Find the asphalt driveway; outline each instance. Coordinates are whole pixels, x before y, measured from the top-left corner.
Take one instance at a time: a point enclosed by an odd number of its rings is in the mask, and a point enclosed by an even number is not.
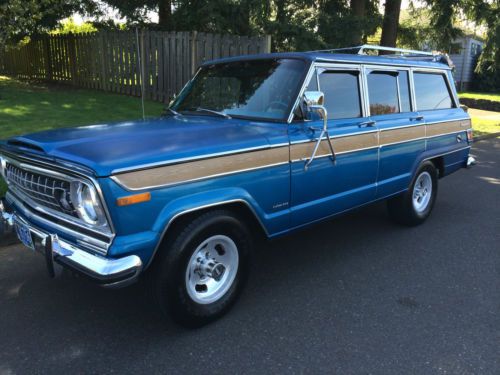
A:
[[[389,223],[383,204],[378,204],[267,244],[258,253],[257,265],[246,291],[230,314],[214,324],[199,330],[186,330],[164,321],[150,303],[141,285],[115,291],[102,289],[68,275],[56,280],[48,280],[41,257],[18,246],[0,248],[0,374],[53,373],[138,373],[269,373],[282,372],[360,374],[500,374],[500,139],[478,142],[473,151],[480,163],[473,169],[461,171],[441,181],[437,203],[432,216],[423,226],[408,229]]]

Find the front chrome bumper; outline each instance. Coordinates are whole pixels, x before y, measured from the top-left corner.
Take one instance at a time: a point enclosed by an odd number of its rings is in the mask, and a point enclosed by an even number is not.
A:
[[[19,216],[14,212],[10,211],[2,201],[0,201],[0,216],[2,232],[0,236],[6,235],[15,231],[16,221],[25,225],[29,230],[36,250],[44,255],[46,260],[50,275],[54,277],[54,262],[88,277],[104,286],[113,287],[124,286],[136,280],[142,268],[142,261],[138,256],[132,255],[121,258],[114,259],[92,254],[73,245],[61,239],[55,234],[48,233],[35,227]]]

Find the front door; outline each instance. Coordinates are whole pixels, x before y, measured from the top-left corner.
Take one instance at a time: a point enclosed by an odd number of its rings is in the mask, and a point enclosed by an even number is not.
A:
[[[378,128],[366,118],[362,92],[363,84],[360,67],[344,66],[334,67],[324,66],[317,69],[306,90],[323,92],[325,96],[325,106],[328,112],[328,127],[336,157],[332,157],[327,141],[322,141],[316,157],[306,169],[306,163],[311,157],[314,147],[322,129],[323,121],[318,118],[314,120],[293,122],[289,127],[291,168],[291,224],[295,227],[333,215],[368,202],[375,198],[378,161]]]

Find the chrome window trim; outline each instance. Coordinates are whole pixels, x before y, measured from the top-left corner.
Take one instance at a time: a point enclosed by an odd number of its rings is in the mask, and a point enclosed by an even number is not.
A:
[[[455,107],[449,108],[429,109],[420,111],[424,112],[442,110],[453,109],[460,108],[459,103],[456,97],[448,76],[447,72],[439,69],[425,68],[413,67],[412,70],[412,77],[414,73],[426,73],[439,74],[444,76],[446,85],[454,106]],[[419,112],[416,100],[416,92],[415,95],[415,110]],[[413,76],[412,79],[414,84]]]
[[[92,231],[97,234],[106,236],[110,238],[110,243],[114,238],[116,233],[110,216],[109,211],[100,186],[96,179],[91,176],[82,174],[57,165],[51,165],[46,162],[24,156],[21,156],[17,159],[3,154],[3,158],[8,162],[16,166],[36,173],[40,173],[67,181],[77,181],[79,177],[85,181],[91,183],[96,190],[98,196],[104,210],[109,230],[110,231],[102,231],[90,226],[82,221],[75,218],[67,218],[60,213],[55,213],[45,207],[40,207],[40,205],[33,203],[32,207],[40,212],[62,220],[86,230]],[[20,160],[19,159],[25,159],[29,160],[36,164],[48,165],[48,168],[44,168],[33,165]],[[67,171],[69,174],[65,174],[50,168],[50,167]],[[74,175],[78,177],[73,178]]]
[[[413,68],[410,68],[408,74],[409,74],[410,90],[410,96],[411,106],[412,112],[418,112],[416,102],[416,96],[414,83],[413,74]]]
[[[318,88],[321,92],[320,79],[320,75],[326,72],[334,71],[348,71],[350,70],[359,72],[358,77],[358,93],[359,101],[361,108],[361,116],[355,117],[342,118],[334,119],[328,119],[328,122],[333,121],[345,120],[356,119],[362,119],[368,117],[368,110],[366,106],[365,99],[365,92],[366,92],[364,84],[363,69],[363,65],[355,66],[347,64],[316,64],[317,77],[318,81]]]
[[[14,194],[8,191],[6,197],[7,202],[15,204],[17,208],[21,210],[23,215],[27,217],[34,217],[41,222],[48,226],[53,227],[60,231],[76,238],[79,244],[83,246],[88,246],[88,249],[95,251],[103,255],[106,255],[111,243],[104,242],[80,233],[69,228],[61,225],[52,221],[46,219],[40,216],[26,208],[25,204],[18,199]]]
[[[405,70],[409,72],[410,88],[410,100],[412,108],[411,109],[412,112],[417,112],[416,100],[414,88],[413,75],[412,73],[414,70],[445,74],[449,88],[450,88],[448,76],[447,72],[452,69],[446,66],[440,67],[427,67],[405,66],[398,63],[383,62],[377,63],[363,62],[352,60],[338,60],[332,59],[318,58],[311,63],[311,64],[295,102],[289,115],[287,123],[290,124],[293,120],[294,113],[303,95],[305,89],[310,80],[314,70],[318,67],[352,69],[362,69],[362,74],[366,80],[366,75],[363,71],[367,69],[374,70],[386,70],[390,67],[396,70]],[[458,102],[452,93],[456,107],[458,107]],[[369,117],[369,111],[364,112],[365,117]],[[364,93],[366,94],[366,90],[364,89]]]
[[[364,68],[364,72],[366,84],[366,93],[367,109],[368,115],[365,117],[371,117],[370,104],[369,98],[368,75],[372,72],[376,71],[381,72],[391,72],[398,73],[399,70],[409,70],[407,69],[400,69],[396,66],[388,68],[386,67],[375,67],[377,68],[367,67],[365,64]],[[397,74],[396,77],[398,104],[398,112],[385,114],[390,115],[402,114],[412,112],[402,112],[401,107],[400,85],[399,84],[399,74]],[[372,116],[378,116],[377,114]]]
[[[293,121],[293,117],[302,97],[306,87],[315,71],[315,66],[314,62],[310,64],[309,69],[305,77],[294,104],[293,105],[289,114],[287,122],[289,124]],[[318,89],[319,87],[319,81],[318,83]]]

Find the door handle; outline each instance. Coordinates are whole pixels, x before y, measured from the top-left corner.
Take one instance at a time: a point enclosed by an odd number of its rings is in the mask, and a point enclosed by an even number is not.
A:
[[[410,117],[410,120],[413,121],[420,121],[424,120],[424,116],[422,115],[417,115],[419,116]]]
[[[357,126],[361,127],[359,128],[364,127],[373,127],[376,123],[375,121],[371,120],[370,121],[366,121],[361,123]]]

